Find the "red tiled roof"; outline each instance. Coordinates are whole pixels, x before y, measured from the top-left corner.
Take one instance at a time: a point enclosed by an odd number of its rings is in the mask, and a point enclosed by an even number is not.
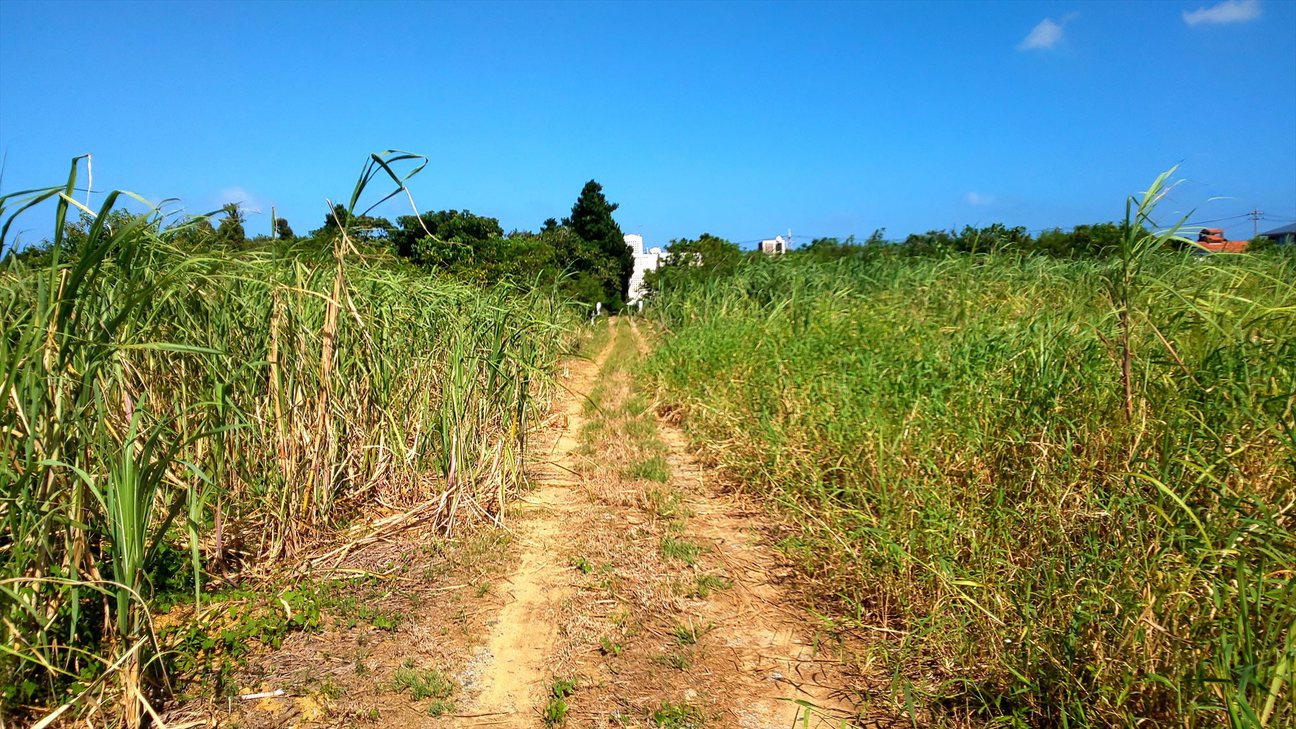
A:
[[[1249,241],[1245,240],[1237,240],[1233,241],[1209,242],[1200,241],[1196,243],[1199,247],[1213,253],[1241,253],[1246,251]]]

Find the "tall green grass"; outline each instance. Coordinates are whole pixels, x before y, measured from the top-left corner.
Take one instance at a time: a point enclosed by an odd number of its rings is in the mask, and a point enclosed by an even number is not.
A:
[[[746,484],[778,502],[799,526],[783,544],[836,601],[835,613],[865,633],[893,677],[894,704],[921,723],[987,720],[1007,726],[1293,726],[1296,722],[1296,424],[1296,256],[1194,258],[1134,241],[1129,260],[1071,262],[997,254],[915,259],[877,253],[823,264],[796,257],[751,261],[729,278],[677,283],[659,299],[656,312],[666,332],[649,364],[666,398],[680,404],[694,440]]]
[[[565,303],[545,291],[466,287],[355,249],[344,233],[325,251],[286,247],[254,252],[184,249],[160,208],[151,208],[114,227],[105,223],[123,194],[108,195],[78,250],[67,250],[62,229],[75,202],[76,164],[66,186],[0,198],[4,230],[36,203],[54,207],[56,233],[48,256],[8,256],[0,264],[0,523],[0,715],[19,717],[118,685],[124,690],[121,718],[133,726],[143,720],[168,682],[149,623],[149,604],[162,551],[187,550],[196,594],[204,574],[293,558],[331,529],[373,511],[414,510],[446,532],[467,517],[499,518],[508,491],[520,481],[526,434],[549,389],[549,371],[566,343],[572,317]],[[367,185],[385,173],[403,189],[393,167],[412,157],[391,154],[372,157],[349,205],[354,210]]]

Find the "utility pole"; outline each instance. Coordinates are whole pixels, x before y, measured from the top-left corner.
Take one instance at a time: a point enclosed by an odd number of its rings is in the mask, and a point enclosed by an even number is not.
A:
[[[1254,209],[1248,214],[1253,222],[1253,240],[1258,237],[1258,220],[1264,215],[1263,211],[1259,211],[1258,209]]]
[[[275,210],[275,206],[272,205],[271,212],[271,235],[270,233],[271,240],[275,240],[277,236],[277,219]]]

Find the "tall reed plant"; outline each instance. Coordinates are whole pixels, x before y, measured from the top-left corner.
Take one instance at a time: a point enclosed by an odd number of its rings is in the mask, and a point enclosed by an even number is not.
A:
[[[336,527],[363,519],[376,507],[416,511],[445,532],[466,519],[500,519],[508,492],[520,485],[525,434],[548,395],[550,369],[566,344],[573,314],[553,292],[505,287],[479,288],[441,279],[353,245],[344,224],[325,250],[294,243],[244,252],[192,247],[166,213],[124,193],[110,193],[96,211],[76,201],[78,159],[65,186],[0,197],[1,239],[22,216],[52,207],[55,229],[49,250],[7,255],[0,264],[0,390],[4,415],[0,429],[0,713],[13,718],[38,714],[43,706],[71,707],[79,697],[117,691],[126,724],[144,722],[168,686],[148,619],[162,552],[188,553],[194,590],[200,595],[203,575],[294,559]],[[349,218],[382,181],[399,194],[424,159],[391,151],[370,158],[346,207]],[[64,232],[70,212],[91,214],[94,222],[73,250]],[[126,198],[145,205],[139,215],[112,214]]]

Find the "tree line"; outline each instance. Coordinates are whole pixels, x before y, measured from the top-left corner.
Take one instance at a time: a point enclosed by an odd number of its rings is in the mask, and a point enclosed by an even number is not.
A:
[[[1102,223],[1078,226],[1068,231],[1056,228],[1043,231],[1034,237],[1023,227],[1011,227],[997,223],[985,227],[966,226],[961,230],[936,230],[910,235],[902,240],[887,240],[885,228],[877,229],[865,239],[822,237],[791,251],[788,255],[824,260],[857,257],[907,256],[926,257],[974,253],[1011,253],[1068,258],[1104,257],[1116,254],[1125,231],[1122,223]],[[677,276],[704,277],[727,275],[745,258],[765,255],[757,251],[743,251],[736,243],[705,233],[695,239],[677,239],[668,243],[662,267],[647,278],[650,287]]]
[[[986,226],[966,226],[961,229],[935,230],[912,234],[899,241],[886,240],[884,228],[876,230],[862,243],[852,237],[842,240],[834,238],[821,238],[813,240],[801,250],[816,258],[831,258],[859,253],[861,249],[880,251],[883,245],[890,254],[928,256],[961,253],[1014,253],[1024,255],[1041,255],[1072,259],[1111,256],[1117,252],[1126,231],[1122,222],[1104,222],[1077,226],[1069,230],[1058,228],[1046,229],[1033,236],[1025,227],[996,223]]]
[[[1111,258],[1119,255],[1121,242],[1127,231],[1123,222],[1104,222],[1076,226],[1069,230],[1055,227],[1032,234],[1023,226],[1010,227],[1001,223],[911,234],[901,240],[887,239],[885,228],[877,229],[865,239],[827,237],[815,238],[805,245],[791,251],[787,255],[825,261],[848,258],[912,257],[921,258],[974,254],[1033,256],[1078,260]],[[646,284],[652,292],[669,289],[673,282],[686,278],[691,280],[729,276],[743,260],[764,256],[758,251],[744,251],[736,243],[704,232],[696,239],[676,239],[667,244],[661,268],[647,275]],[[1274,249],[1275,245],[1270,239],[1256,238],[1248,247],[1248,253],[1261,253]],[[1176,249],[1193,249],[1192,245],[1174,241]]]
[[[275,218],[272,235],[247,236],[245,212],[238,203],[226,203],[217,215],[189,217],[160,231],[174,241],[197,249],[212,247],[238,250],[275,247],[330,251],[344,228],[351,241],[364,253],[388,254],[424,270],[482,284],[506,281],[527,286],[554,286],[572,299],[592,305],[598,301],[613,312],[625,306],[634,258],[613,215],[619,205],[608,200],[599,183],[592,179],[583,186],[567,217],[546,219],[538,231],[515,230],[506,233],[497,218],[478,215],[467,210],[447,209],[397,217],[394,222],[384,217],[349,213],[342,204],[327,213],[320,227],[299,236],[285,218]],[[85,239],[94,219],[84,213],[79,220],[66,224],[66,250],[76,251],[78,241]],[[136,216],[120,208],[109,214],[108,226],[124,225]],[[46,247],[34,246],[23,255],[40,255]]]
[[[497,218],[475,214],[467,210],[447,209],[397,217],[394,222],[384,217],[350,213],[340,204],[326,214],[321,226],[299,237],[285,218],[275,218],[272,236],[247,237],[245,211],[236,203],[227,203],[217,215],[190,218],[172,228],[175,240],[195,246],[251,247],[289,244],[329,251],[343,228],[363,251],[387,253],[425,270],[482,284],[508,281],[529,286],[555,286],[570,298],[592,305],[597,302],[614,311],[625,306],[634,258],[613,215],[618,205],[609,201],[597,181],[587,181],[566,218],[545,220],[538,231],[520,230],[505,232]],[[814,239],[791,254],[825,260],[861,256],[936,256],[986,253],[1078,259],[1115,256],[1125,235],[1124,222],[1102,222],[1030,233],[1025,227],[999,223],[911,234],[901,240],[888,239],[883,227],[863,239],[826,237]],[[761,255],[706,232],[697,238],[671,240],[660,271],[647,274],[648,289],[659,289],[671,276],[725,276],[746,256]],[[94,221],[84,213],[81,220],[67,225],[67,241],[72,250]],[[109,224],[124,224],[132,215],[117,209],[110,216]],[[1273,244],[1265,238],[1253,242],[1250,250],[1259,251]]]

